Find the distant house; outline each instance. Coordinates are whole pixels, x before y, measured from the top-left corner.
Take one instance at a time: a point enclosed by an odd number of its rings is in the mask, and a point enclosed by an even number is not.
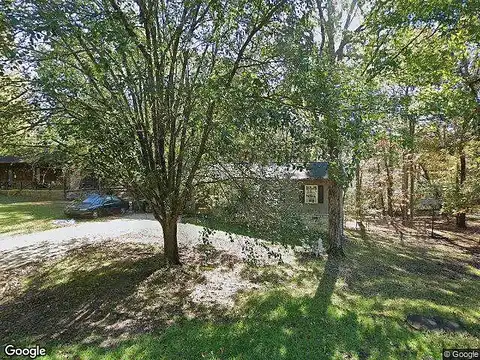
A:
[[[325,225],[328,219],[329,208],[328,199],[328,190],[333,181],[328,178],[328,162],[307,162],[309,163],[283,165],[233,164],[217,164],[207,168],[201,179],[207,183],[219,181],[240,180],[250,179],[255,180],[291,180],[298,184],[299,195],[296,203],[294,207],[309,226]]]
[[[51,167],[31,164],[19,157],[13,156],[0,156],[0,188],[3,189],[16,188],[20,189],[25,188],[40,188],[62,186],[62,170]]]
[[[328,178],[328,162],[309,162],[291,171],[288,177],[292,180],[297,181],[300,193],[299,199],[301,204],[299,207],[299,212],[306,224],[312,227],[325,227],[328,220],[329,209],[328,194],[328,190],[333,181]]]

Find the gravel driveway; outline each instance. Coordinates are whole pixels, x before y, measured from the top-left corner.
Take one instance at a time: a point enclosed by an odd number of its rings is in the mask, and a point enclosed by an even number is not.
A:
[[[114,218],[97,222],[80,222],[70,226],[35,233],[20,235],[6,235],[0,236],[0,270],[24,265],[31,262],[43,261],[53,257],[60,256],[70,249],[89,243],[101,242],[107,240],[112,240],[126,242],[151,243],[163,245],[163,236],[160,224],[150,214],[136,214],[118,218]],[[259,257],[270,263],[264,248],[255,244],[252,238],[241,236],[234,236],[233,243],[227,233],[218,231],[209,237],[212,245],[219,250],[223,250],[240,257],[245,257],[242,248],[247,244],[253,246]],[[192,246],[202,243],[201,235],[203,228],[195,225],[181,223],[178,228],[178,235],[179,247]],[[288,261],[294,258],[291,253],[283,249],[279,249],[282,253],[283,260]]]
[[[152,216],[144,214],[135,214],[118,218],[104,219],[94,222],[81,222],[67,226],[45,231],[21,235],[0,236],[0,299],[7,293],[15,293],[19,285],[18,279],[25,275],[36,271],[37,267],[45,261],[62,258],[68,251],[81,246],[94,243],[100,245],[105,244],[105,250],[114,242],[148,244],[164,245],[161,226]],[[221,265],[210,271],[204,273],[205,281],[194,286],[189,297],[193,302],[208,306],[233,307],[236,292],[245,290],[258,288],[257,284],[252,283],[241,276],[241,271],[245,264],[238,262],[230,266]],[[278,264],[278,259],[268,256],[268,249],[281,254],[283,262],[293,264],[296,260],[292,251],[252,238],[228,234],[220,231],[216,231],[208,237],[208,242],[223,253],[233,255],[233,259],[245,259],[254,255],[257,264]],[[192,254],[192,247],[203,243],[202,237],[203,227],[181,222],[178,227],[178,239],[180,250],[180,257],[187,257]]]

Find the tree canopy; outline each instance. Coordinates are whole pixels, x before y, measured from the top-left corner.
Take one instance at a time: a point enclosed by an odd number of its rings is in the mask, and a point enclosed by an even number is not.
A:
[[[4,144],[31,140],[54,143],[107,178],[114,178],[133,193],[149,201],[163,229],[166,255],[171,263],[179,263],[176,234],[178,219],[200,181],[200,170],[211,164],[243,162],[254,163],[285,163],[324,160],[329,162],[329,216],[328,235],[331,251],[341,253],[344,245],[343,226],[345,193],[355,180],[355,216],[361,222],[367,211],[375,209],[390,217],[400,213],[405,222],[413,220],[416,203],[425,196],[441,197],[445,213],[456,214],[458,227],[466,227],[466,215],[478,202],[475,179],[479,169],[478,143],[480,127],[479,2],[423,1],[304,1],[287,0],[231,1],[85,0],[59,1],[23,0],[14,2],[3,1],[0,22],[1,80],[0,100],[1,138]]]

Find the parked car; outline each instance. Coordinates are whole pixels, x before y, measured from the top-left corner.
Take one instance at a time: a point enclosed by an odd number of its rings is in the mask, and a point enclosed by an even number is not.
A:
[[[129,209],[129,203],[113,195],[107,195],[91,194],[82,201],[71,204],[66,207],[64,211],[67,216],[76,217],[87,217],[98,218],[96,217],[116,214],[123,214]]]

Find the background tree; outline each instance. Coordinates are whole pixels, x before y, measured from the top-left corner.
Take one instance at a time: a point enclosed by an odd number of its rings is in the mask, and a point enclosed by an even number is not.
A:
[[[361,75],[354,66],[354,61],[361,61],[361,52],[358,47],[361,37],[364,4],[358,1],[338,2],[328,0],[308,2],[305,25],[309,30],[303,43],[309,48],[308,61],[299,61],[292,69],[292,84],[297,99],[304,108],[305,113],[310,120],[316,139],[311,156],[329,161],[329,177],[333,182],[329,189],[329,213],[328,236],[330,253],[343,253],[344,242],[343,229],[343,207],[344,191],[353,178],[354,170],[363,155],[362,138],[368,131],[364,121],[369,116],[366,104],[362,102],[372,90],[357,76]]]
[[[443,192],[437,193],[445,198],[444,211],[456,213],[457,227],[465,227],[465,210],[470,202],[462,194],[467,175],[467,162],[464,152],[465,145],[474,140],[478,129],[479,90],[477,85],[479,81],[478,62],[478,17],[474,15],[479,9],[479,2],[459,2],[454,4],[447,1],[438,1],[416,2],[399,1],[394,3],[376,3],[366,23],[369,35],[366,48],[370,58],[363,72],[371,79],[381,76],[410,89],[409,108],[404,114],[408,125],[403,133],[405,152],[404,174],[408,175],[409,181],[404,175],[403,184],[404,202],[407,192],[410,217],[412,216],[415,197],[415,161],[422,158],[421,149],[416,146],[415,142],[426,143],[416,135],[416,131],[429,134],[429,127],[436,127],[442,122],[450,140],[449,145],[453,155],[458,158],[458,166],[455,172],[454,186],[446,185],[445,189],[455,189],[455,195],[451,196]],[[429,173],[424,161],[417,164],[424,175]],[[448,198],[455,199],[455,206]]]

